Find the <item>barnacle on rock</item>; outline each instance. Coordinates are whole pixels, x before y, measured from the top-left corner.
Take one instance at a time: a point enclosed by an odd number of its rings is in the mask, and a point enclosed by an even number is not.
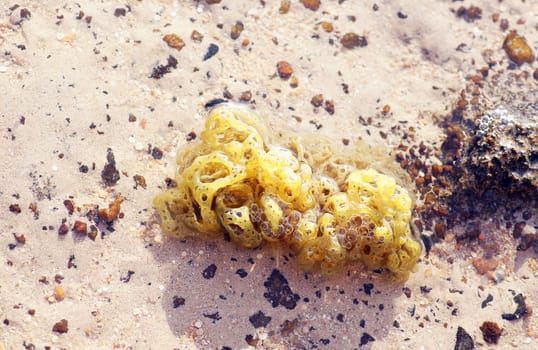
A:
[[[222,105],[212,109],[199,142],[179,152],[178,161],[177,187],[158,195],[153,203],[161,217],[163,230],[174,237],[196,236],[209,237],[225,233],[238,245],[250,248],[258,247],[265,242],[285,242],[296,252],[300,266],[308,270],[316,269],[328,274],[340,269],[349,262],[360,261],[371,269],[384,269],[404,278],[414,267],[421,252],[421,246],[412,233],[410,225],[413,200],[403,185],[407,183],[402,171],[398,171],[391,158],[360,143],[354,153],[344,152],[328,140],[317,138],[302,138],[297,135],[288,135],[278,145],[271,137],[271,130],[250,110],[232,105]]]

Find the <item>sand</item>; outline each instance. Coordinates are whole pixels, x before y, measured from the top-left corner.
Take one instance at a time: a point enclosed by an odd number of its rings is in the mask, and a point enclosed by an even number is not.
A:
[[[413,126],[416,139],[439,151],[445,133],[435,121],[450,110],[472,74],[485,65],[483,50],[490,50],[505,69],[509,63],[502,46],[507,31],[500,28],[501,18],[524,36],[536,55],[538,51],[538,7],[535,1],[493,1],[456,2],[433,0],[363,2],[324,0],[315,12],[292,0],[288,13],[280,13],[281,1],[227,0],[211,5],[203,1],[142,0],[110,1],[21,1],[2,2],[0,6],[0,134],[0,317],[0,349],[248,349],[454,349],[458,327],[465,329],[477,348],[538,348],[538,320],[531,314],[509,322],[501,315],[516,312],[515,296],[522,294],[529,309],[536,304],[538,263],[533,251],[516,252],[517,242],[492,220],[483,224],[502,237],[502,265],[489,275],[479,275],[471,262],[480,255],[470,247],[448,240],[438,243],[407,281],[397,284],[355,265],[338,275],[326,277],[299,271],[286,247],[245,250],[225,241],[176,240],[162,235],[150,200],[166,186],[165,178],[175,175],[175,154],[202,131],[208,101],[223,97],[252,106],[274,129],[328,137],[351,146],[360,139],[388,150],[398,146],[406,129]],[[122,193],[121,214],[110,223],[94,223],[96,207],[105,208]],[[496,322],[503,331],[497,346],[487,344],[479,327],[486,321]],[[101,173],[107,162],[107,152],[113,153],[120,180],[106,184]],[[339,40],[350,31],[366,38],[367,46],[346,49]],[[456,16],[458,7],[479,6],[482,18],[472,19]],[[275,66],[284,59],[293,69],[292,78],[280,79]],[[272,305],[267,294],[274,289],[287,294],[289,303]],[[177,34],[186,45],[178,51],[162,40],[166,34]],[[71,230],[77,221],[84,222],[95,237]],[[235,40],[229,33],[239,20],[245,28]],[[329,105],[312,106],[312,97],[321,93]],[[514,69],[532,74],[535,62]],[[204,60],[210,47],[218,47],[218,52]],[[204,36],[201,41],[192,39],[193,30]],[[532,76],[526,83],[537,88]],[[65,200],[74,204],[70,214]],[[63,223],[69,230],[59,235]]]

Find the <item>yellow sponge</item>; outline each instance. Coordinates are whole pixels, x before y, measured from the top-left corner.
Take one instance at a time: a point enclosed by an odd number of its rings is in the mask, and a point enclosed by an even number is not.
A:
[[[222,105],[211,111],[200,141],[178,153],[179,170],[176,177],[177,187],[160,194],[152,201],[161,218],[163,230],[174,237],[196,236],[210,237],[225,233],[237,244],[249,248],[259,247],[264,241],[288,244],[297,254],[299,265],[308,270],[318,269],[327,274],[337,271],[347,264],[358,260],[371,269],[383,269],[404,278],[412,271],[421,253],[422,247],[411,231],[410,224],[413,200],[398,178],[402,178],[401,173],[394,177],[390,166],[382,167],[393,160],[387,157],[381,160],[364,148],[352,155],[339,152],[337,146],[324,139],[302,139],[297,136],[288,136],[278,145],[271,140],[272,132],[251,110],[231,105]]]

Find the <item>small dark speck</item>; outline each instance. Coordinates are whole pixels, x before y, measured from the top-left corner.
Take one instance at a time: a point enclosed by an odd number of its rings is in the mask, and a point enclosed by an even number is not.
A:
[[[374,339],[372,336],[365,332],[366,333],[363,333],[360,339],[359,347],[360,347],[367,344],[367,343],[375,341],[375,337]]]
[[[405,13],[401,11],[398,11],[397,14],[398,18],[403,19],[409,18],[407,17],[409,16]]]
[[[481,306],[483,308],[485,308],[492,300],[493,302],[493,296],[490,294],[489,293],[485,300],[482,301]]]
[[[220,312],[216,312],[212,314],[209,314],[203,313],[203,316],[212,320],[213,322],[214,323],[222,318],[219,313]]]
[[[219,46],[213,43],[212,42],[209,46],[207,51],[203,58],[203,61],[205,61],[211,58],[217,54],[219,50]]]
[[[374,286],[375,285],[371,283],[367,283],[363,285],[364,291],[366,295],[371,295],[371,291],[373,290]]]
[[[119,17],[121,16],[125,16],[126,14],[126,9],[124,8],[116,8],[114,11],[114,16]]]
[[[217,268],[218,267],[214,264],[210,264],[202,273],[203,277],[206,279],[210,279],[214,278]]]
[[[154,147],[151,153],[153,158],[157,160],[162,159],[163,155],[163,151],[156,147]]]
[[[120,277],[120,281],[124,283],[128,283],[130,280],[132,276],[135,272],[131,270],[128,270],[126,275]]]
[[[189,142],[195,139],[196,139],[197,136],[195,132],[193,131],[192,131],[188,133],[186,137],[186,141]]]
[[[245,278],[248,274],[244,269],[238,269],[236,272],[237,275],[241,278]]]
[[[407,309],[408,314],[412,317],[415,315],[416,307],[416,305],[414,304]]]
[[[250,323],[256,328],[266,327],[268,325],[272,318],[268,316],[266,316],[261,310],[256,313],[250,316],[249,319]]]
[[[420,289],[421,293],[425,294],[429,293],[432,289],[432,288],[425,285],[423,286],[421,286]]]
[[[344,314],[340,313],[338,313],[336,317],[336,319],[340,322],[344,322]]]
[[[174,296],[172,301],[172,305],[175,310],[177,308],[184,305],[185,303],[185,299],[181,297],[175,296]]]
[[[205,109],[209,109],[217,105],[228,102],[228,100],[220,98],[216,98],[207,102],[204,106]]]
[[[88,173],[89,169],[87,165],[83,165],[79,167],[79,171],[82,173]]]
[[[322,338],[318,341],[323,345],[328,345],[330,342],[330,340],[326,338]]]

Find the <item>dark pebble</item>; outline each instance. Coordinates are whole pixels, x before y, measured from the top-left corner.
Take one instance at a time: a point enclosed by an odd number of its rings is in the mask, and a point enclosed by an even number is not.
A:
[[[119,171],[115,168],[115,158],[112,149],[109,148],[107,151],[107,163],[104,167],[101,173],[101,177],[104,183],[108,186],[113,186],[116,184],[120,177]]]
[[[456,337],[456,343],[454,349],[455,350],[471,350],[475,348],[473,339],[472,338],[462,327],[458,327]]]
[[[218,267],[214,264],[210,264],[202,273],[203,277],[206,279],[210,279],[214,278],[217,268]]]
[[[154,147],[152,150],[152,157],[157,160],[162,159],[163,155],[163,152],[158,147]]]
[[[174,309],[184,305],[185,303],[185,299],[181,297],[175,296],[174,296],[172,301],[172,305]]]
[[[510,321],[515,320],[516,320],[527,315],[528,315],[528,310],[525,302],[525,298],[521,293],[519,294],[518,294],[514,297],[514,301],[517,305],[516,311],[513,313],[506,313],[502,314],[502,319]]]
[[[497,323],[488,321],[486,321],[480,326],[480,330],[482,331],[483,338],[486,343],[491,344],[497,344],[500,337],[502,335],[503,329],[499,327]]]
[[[360,347],[369,343],[375,341],[375,338],[374,338],[369,334],[365,332],[366,333],[363,333],[360,339],[359,347]]]
[[[300,296],[292,291],[288,284],[287,279],[283,276],[279,270],[274,269],[268,279],[263,283],[266,288],[266,292],[264,294],[265,299],[270,302],[273,308],[275,308],[280,305],[290,310],[295,308],[300,297]]]
[[[212,42],[209,46],[207,51],[203,58],[203,61],[205,61],[211,58],[217,54],[219,50],[219,46],[213,43]]]
[[[250,323],[256,328],[266,327],[268,325],[272,318],[268,316],[266,316],[261,310],[254,314],[249,317],[249,319]]]
[[[244,269],[238,269],[236,272],[237,275],[241,278],[245,278],[248,274]]]

